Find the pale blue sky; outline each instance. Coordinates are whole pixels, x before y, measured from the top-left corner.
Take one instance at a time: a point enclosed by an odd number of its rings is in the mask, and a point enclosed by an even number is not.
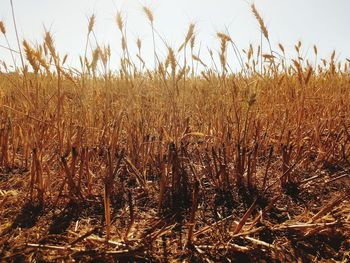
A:
[[[122,11],[127,21],[129,46],[134,47],[138,36],[143,40],[143,53],[149,67],[153,67],[151,30],[142,11],[142,6],[147,4],[154,12],[156,29],[161,33],[171,46],[177,49],[183,40],[190,22],[196,22],[197,44],[197,49],[201,41],[202,57],[208,61],[207,47],[215,50],[219,48],[219,44],[216,38],[216,32],[228,30],[232,38],[240,49],[248,47],[250,43],[259,43],[260,33],[257,23],[250,10],[251,1],[239,0],[143,0],[55,0],[13,0],[20,38],[28,39],[33,43],[41,41],[45,25],[53,33],[57,47],[61,54],[68,53],[69,58],[68,62],[76,66],[78,62],[78,55],[83,54],[84,50],[87,27],[87,17],[95,12],[96,16],[95,33],[100,44],[108,43],[112,46],[113,64],[117,68],[120,51],[120,36],[115,21],[116,10]],[[294,55],[293,45],[301,39],[303,45],[303,55],[312,54],[312,45],[317,44],[321,56],[329,57],[333,49],[337,50],[339,59],[350,57],[350,0],[256,0],[255,3],[268,28],[272,44],[276,45],[280,42],[285,46],[289,54]],[[12,24],[10,0],[0,0],[0,19],[5,22],[11,45],[15,48],[15,36]],[[0,59],[10,63],[10,56],[7,50],[0,48]],[[0,45],[7,45],[1,34],[0,39]],[[164,46],[158,38],[157,42],[162,51]]]

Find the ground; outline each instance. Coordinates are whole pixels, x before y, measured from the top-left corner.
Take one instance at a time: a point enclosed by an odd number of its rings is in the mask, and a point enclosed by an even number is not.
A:
[[[199,192],[195,224],[190,242],[187,241],[191,217],[191,204],[180,203],[181,209],[175,211],[170,203],[159,212],[152,192],[146,194],[140,189],[133,189],[133,223],[130,222],[130,203],[128,197],[115,195],[111,202],[112,226],[110,239],[106,239],[103,196],[94,195],[84,200],[74,201],[62,195],[58,201],[41,205],[28,202],[29,171],[14,168],[10,170],[1,170],[0,178],[1,238],[0,244],[1,250],[0,258],[5,262],[49,262],[62,260],[66,262],[158,262],[174,261],[203,262],[350,262],[350,225],[349,174],[341,169],[326,169],[315,171],[313,175],[300,173],[297,183],[288,185],[283,191],[276,186],[264,194],[256,190],[238,188],[234,186],[227,193],[220,193],[208,188]],[[237,226],[244,216],[251,211],[241,230],[237,232]]]

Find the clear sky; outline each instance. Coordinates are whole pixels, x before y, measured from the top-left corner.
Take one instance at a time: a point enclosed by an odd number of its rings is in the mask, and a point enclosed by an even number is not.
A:
[[[216,50],[220,47],[215,32],[228,30],[232,38],[240,49],[248,47],[250,43],[257,44],[260,38],[260,33],[258,25],[250,10],[251,1],[247,0],[143,0],[29,0],[13,0],[20,38],[27,39],[32,43],[41,42],[45,26],[53,33],[56,45],[61,54],[68,53],[69,57],[68,62],[74,65],[78,65],[78,55],[84,53],[87,28],[87,18],[94,12],[96,17],[95,33],[100,44],[107,43],[111,45],[113,60],[117,61],[121,51],[120,36],[116,26],[115,17],[117,10],[122,11],[127,22],[127,30],[129,46],[134,48],[137,37],[141,38],[143,42],[143,53],[149,67],[153,66],[151,30],[142,11],[142,6],[146,5],[153,10],[155,19],[155,27],[168,42],[172,46],[177,49],[185,37],[189,23],[196,22],[197,44],[197,50],[201,44],[202,56],[207,59],[207,47]],[[312,54],[312,46],[316,44],[322,57],[329,57],[333,49],[337,50],[339,59],[344,59],[350,57],[350,0],[256,0],[255,4],[267,26],[273,46],[281,42],[286,48],[289,54],[294,55],[293,46],[300,40],[303,44],[303,55]],[[10,0],[0,0],[0,19],[5,23],[11,45],[15,48],[15,37],[11,15]],[[0,47],[0,60],[11,62],[9,52]],[[1,34],[0,39],[0,45],[7,45]],[[161,42],[158,38],[157,43],[160,50],[164,50]]]

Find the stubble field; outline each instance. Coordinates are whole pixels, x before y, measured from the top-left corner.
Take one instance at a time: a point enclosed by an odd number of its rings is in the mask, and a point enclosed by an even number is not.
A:
[[[11,73],[6,64],[0,66],[0,259],[9,262],[168,262],[348,262],[350,258],[350,180],[349,176],[350,162],[350,60],[338,62],[334,51],[327,59],[319,58],[317,47],[313,48],[314,63],[301,56],[302,43],[295,44],[295,58],[286,57],[283,45],[278,44],[273,51],[269,39],[269,33],[258,11],[252,5],[252,12],[261,30],[264,48],[251,46],[244,50],[238,50],[230,36],[221,32],[217,34],[220,50],[211,52],[212,61],[203,62],[199,56],[194,24],[190,25],[181,47],[166,47],[167,55],[163,58],[153,49],[155,67],[146,67],[142,58],[142,40],[137,40],[138,54],[130,54],[123,17],[119,12],[115,20],[121,43],[120,69],[116,72],[109,67],[111,47],[99,45],[90,50],[94,29],[94,15],[90,18],[87,33],[86,48],[81,58],[81,70],[74,69],[65,63],[66,57],[58,55],[51,32],[45,32],[44,41],[36,46],[25,40],[21,43],[24,63]],[[157,36],[152,11],[144,7],[146,17],[155,40]],[[241,66],[241,71],[233,72],[227,61],[227,56],[234,56]],[[2,37],[8,35],[4,23],[0,21]]]

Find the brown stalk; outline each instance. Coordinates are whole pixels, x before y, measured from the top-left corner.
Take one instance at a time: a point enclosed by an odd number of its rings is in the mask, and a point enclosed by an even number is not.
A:
[[[193,236],[193,232],[195,225],[195,216],[198,206],[198,199],[199,187],[199,183],[197,182],[194,187],[192,194],[192,205],[190,218],[189,223],[189,228],[188,233],[186,246],[190,246],[192,243]]]
[[[128,225],[126,233],[125,231],[124,239],[128,240],[128,235],[133,225],[135,220],[134,215],[134,207],[132,194],[131,190],[128,190],[128,202],[130,217],[129,223]]]
[[[75,171],[75,161],[72,161],[71,169],[69,169],[66,158],[66,156],[62,156],[61,158],[61,162],[63,166],[67,181],[69,187],[70,197],[72,198],[74,197],[80,199],[82,198],[82,195],[80,191],[76,185],[75,184],[73,179],[74,175],[73,173],[72,175],[72,171]],[[76,153],[73,154],[73,150],[71,155],[75,155]],[[75,159],[76,157],[76,156],[72,158]],[[73,165],[74,163],[74,167]]]
[[[1,166],[3,166],[7,168],[9,168],[9,156],[8,152],[9,136],[9,129],[5,128],[1,128],[3,129],[0,129],[0,133],[1,151]]]
[[[255,217],[255,218],[250,225],[249,230],[253,229],[257,222],[259,222],[260,219],[261,221],[261,219],[268,211],[272,209],[276,201],[280,198],[280,194],[279,194],[273,198],[270,202],[268,206],[263,209],[261,213],[259,213],[259,215]]]
[[[233,233],[233,235],[235,235],[239,233],[243,227],[250,216],[254,210],[257,202],[257,199],[256,199],[249,208],[243,216],[236,227]]]
[[[314,223],[316,222],[326,214],[330,212],[337,206],[346,199],[348,195],[347,194],[343,194],[335,197],[328,203],[322,207],[320,211],[313,216],[309,221],[309,223]]]
[[[106,241],[107,243],[110,238],[111,230],[111,222],[110,203],[110,186],[105,181],[104,190],[104,196],[103,194],[104,200],[104,215],[105,219],[106,235]]]

